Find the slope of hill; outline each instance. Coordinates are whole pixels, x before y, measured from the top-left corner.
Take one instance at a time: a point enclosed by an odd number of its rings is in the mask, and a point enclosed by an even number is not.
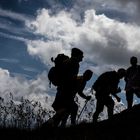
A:
[[[51,134],[50,138],[56,140],[74,140],[72,139],[81,140],[101,140],[99,139],[106,140],[135,140],[140,139],[140,105],[135,105],[132,109],[128,110],[125,110],[120,113],[115,115],[110,119],[99,122],[97,124],[87,123],[80,124],[76,126],[74,126],[64,129],[56,129],[51,131],[46,131],[42,130],[42,138],[46,136],[47,137],[47,132],[48,132],[48,134]]]
[[[139,140],[140,138],[140,105],[135,105],[132,109],[128,110],[125,110],[118,114],[116,114],[111,118],[110,119],[99,122],[97,124],[87,123],[82,123],[78,125],[65,128],[52,128],[42,127],[38,129],[30,131],[8,128],[10,129],[1,129],[0,132],[1,136],[8,137],[16,139],[24,139],[28,140],[28,139],[32,140],[32,139],[36,140],[40,140],[44,139],[49,140],[75,140],[73,139],[80,140],[128,140]]]

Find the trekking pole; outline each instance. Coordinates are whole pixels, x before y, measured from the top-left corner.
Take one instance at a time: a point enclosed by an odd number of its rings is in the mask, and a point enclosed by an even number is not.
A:
[[[79,119],[85,108],[88,102],[88,99],[87,101],[86,99],[85,104],[82,109],[80,113],[77,118],[77,123]]]

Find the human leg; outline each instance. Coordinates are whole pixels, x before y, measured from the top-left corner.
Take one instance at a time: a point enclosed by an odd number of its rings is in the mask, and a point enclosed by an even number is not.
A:
[[[129,89],[131,90],[126,90],[126,94],[127,106],[128,109],[132,108],[133,100],[133,89]]]
[[[63,108],[58,110],[57,110],[55,114],[50,120],[50,122],[51,122],[53,127],[57,127],[60,123],[64,117],[66,113],[67,112],[65,108]]]
[[[108,115],[108,119],[109,118],[113,116],[114,107],[114,103],[113,99],[109,96],[107,97],[106,98],[105,104],[107,107]]]
[[[76,118],[78,109],[78,105],[74,102],[71,109],[71,124],[74,125],[76,124]]]
[[[104,106],[104,103],[102,99],[101,98],[97,98],[96,106],[96,110],[93,116],[93,123],[96,123],[99,115],[103,110]]]
[[[63,117],[61,121],[61,123],[60,127],[65,127],[67,122],[68,116],[69,118],[70,113],[67,112]]]

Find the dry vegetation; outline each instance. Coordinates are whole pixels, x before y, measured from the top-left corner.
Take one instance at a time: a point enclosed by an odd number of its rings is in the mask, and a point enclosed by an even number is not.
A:
[[[8,100],[7,102],[4,98],[0,97],[0,126],[3,128],[11,127],[14,128],[26,129],[30,129],[35,128],[40,126],[50,117],[54,114],[54,111],[47,109],[46,109],[42,107],[40,102],[36,101],[29,101],[28,99],[24,99],[22,96],[21,100],[18,103],[13,100],[13,96],[10,92],[10,95]]]

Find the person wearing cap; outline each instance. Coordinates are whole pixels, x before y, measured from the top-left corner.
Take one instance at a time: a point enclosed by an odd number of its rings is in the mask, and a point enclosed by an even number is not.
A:
[[[79,71],[80,64],[79,64],[83,59],[84,55],[83,57],[83,53],[80,49],[76,48],[72,48],[71,53],[71,58],[66,60],[64,64],[64,69],[63,71],[65,72],[63,72],[65,76],[64,77],[64,84],[65,86],[67,83],[68,87],[70,82],[71,83],[74,77],[77,76],[77,75]]]
[[[118,87],[118,86],[120,79],[124,77],[126,72],[125,69],[122,68],[120,69],[116,72],[117,71],[109,71],[102,74],[101,74],[92,86],[92,88],[91,89],[95,91],[95,96],[97,100],[96,105],[96,110],[93,116],[93,123],[96,123],[98,119],[99,114],[103,111],[105,105],[107,107],[108,115],[109,119],[112,115],[113,117],[114,101],[110,95],[112,95],[118,100],[116,101],[120,101],[120,99],[116,94],[122,90]]]
[[[126,92],[127,108],[129,109],[131,108],[133,103],[133,97],[135,92],[136,96],[140,98],[140,65],[137,64],[138,60],[137,61],[137,57],[133,56],[130,58],[130,62],[131,66],[126,70],[126,74],[125,79],[126,83],[125,88]]]
[[[80,65],[79,63],[82,61],[83,57],[83,51],[82,51],[78,48],[72,48],[71,51],[71,57],[68,59],[63,63],[63,67],[62,71],[63,75],[61,79],[62,83],[60,87],[59,85],[57,88],[57,91],[55,99],[52,105],[52,106],[56,112],[52,119],[53,119],[54,125],[54,126],[58,126],[61,120],[66,116],[67,116],[68,109],[71,103],[70,101],[73,91],[75,84],[74,86],[74,81],[78,74]]]

